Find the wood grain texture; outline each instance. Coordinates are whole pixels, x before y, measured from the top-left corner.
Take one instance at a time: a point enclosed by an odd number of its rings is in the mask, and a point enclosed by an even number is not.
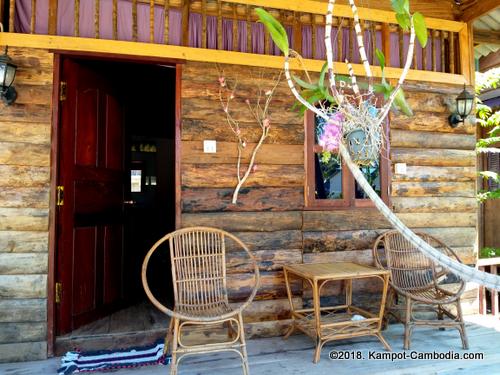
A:
[[[237,161],[238,144],[230,142],[217,142],[217,153],[203,153],[203,141],[183,141],[181,147],[182,152],[181,159],[181,163],[195,163],[199,164],[203,163],[212,164],[231,164],[236,165]],[[304,161],[303,152],[303,145],[290,145],[268,144],[264,143],[259,150],[256,156],[255,162],[259,164],[273,164],[282,165],[286,164],[295,165],[303,165]],[[248,163],[255,147],[255,143],[250,143],[243,149],[241,161],[244,165]]]
[[[41,274],[46,274],[48,271],[48,253],[17,253],[13,254],[4,252],[0,254],[0,274],[5,275],[18,275]]]
[[[0,186],[5,187],[47,187],[50,181],[50,171],[49,167],[37,167],[13,165],[0,165]]]
[[[421,183],[413,182],[394,182],[392,185],[392,196],[407,197],[425,197],[438,196],[447,199],[444,197],[475,197],[475,182],[471,181],[472,182],[419,182]]]
[[[39,145],[16,142],[17,143],[9,142],[0,142],[0,164],[13,165],[41,166],[44,167],[50,165],[50,145]]]
[[[20,187],[3,187],[0,191],[0,207],[39,208],[49,208],[49,187],[30,187],[26,188]]]
[[[252,255],[254,255],[258,262],[260,272],[269,271],[277,271],[282,270],[283,265],[302,263],[302,249],[285,249],[279,250],[258,250],[253,252]],[[228,273],[253,273],[253,267],[245,252],[228,252],[226,261]]]
[[[15,103],[10,106],[0,105],[0,115],[3,121],[25,123],[50,123],[51,119],[51,112],[50,105],[28,104],[19,104]]]
[[[463,134],[475,134],[476,129],[475,125],[467,121],[458,125],[455,129],[451,128],[448,121],[449,112],[447,113],[431,112],[425,112],[415,111],[414,116],[408,117],[404,115],[391,113],[390,118],[391,129],[411,130],[422,131],[452,133]]]
[[[262,272],[260,275],[260,287],[254,300],[264,300],[277,299],[286,297],[286,290],[283,273],[282,271],[273,271],[269,272]],[[248,297],[254,284],[254,278],[253,274],[244,273],[240,274],[228,274],[227,279],[228,297],[231,302],[243,301]],[[292,283],[292,290],[294,295],[299,295],[302,285],[299,281]]]
[[[221,164],[217,165],[203,164],[184,164],[182,167],[182,187],[195,187],[220,188],[235,187],[237,183],[236,174],[236,166]],[[304,175],[304,165],[257,165],[257,170],[251,173],[245,184],[245,188],[256,187],[302,187]]]
[[[290,316],[290,305],[288,299],[277,299],[273,300],[267,300],[253,301],[243,312],[243,319],[245,323],[260,322],[274,321],[288,319]],[[297,307],[302,307],[302,300],[299,296],[292,299],[292,303]]]
[[[41,231],[0,231],[0,252],[17,253],[30,252],[28,253],[47,252],[48,250],[48,233]]]
[[[190,213],[199,212],[238,211],[290,211],[302,210],[304,206],[304,201],[303,188],[247,188],[245,187],[240,190],[237,203],[232,205],[231,201],[233,192],[232,188],[222,189],[198,188],[184,188],[182,191],[182,212]]]
[[[0,301],[0,322],[4,323],[9,322],[45,322],[47,318],[47,304],[45,299],[4,299]]]
[[[393,209],[396,213],[401,212],[413,213],[422,212],[463,212],[476,213],[478,206],[476,198],[472,197],[468,198],[462,197],[449,197],[445,198],[439,197],[393,197],[392,200]]]
[[[287,231],[280,231],[261,233],[263,232],[234,232],[233,234],[246,244],[251,251],[281,249],[298,249],[303,247],[302,234],[301,230],[289,230]],[[226,247],[227,251],[233,251],[238,249],[230,242],[228,242]]]
[[[47,294],[47,275],[0,275],[0,297],[5,298],[46,298]]]
[[[16,362],[38,360],[42,360],[47,358],[47,341],[38,341],[36,342],[12,343],[4,344],[0,344],[0,362]]]
[[[47,326],[45,322],[35,323],[21,323],[18,322],[14,323],[0,323],[0,344],[7,343],[25,342],[40,341],[46,339],[47,330]]]
[[[461,167],[439,166],[421,166],[407,166],[407,173],[403,175],[401,174],[392,174],[392,181],[410,181],[417,182],[440,181],[450,181],[463,182],[476,180],[477,176],[476,167]]]
[[[401,162],[409,165],[426,166],[465,166],[467,167],[476,165],[476,153],[471,150],[437,149],[424,149],[402,148],[391,149],[391,159],[393,163],[397,163]]]
[[[361,250],[369,248],[372,246],[378,236],[386,230],[368,230],[346,231],[328,231],[325,228],[325,231],[308,232],[304,232],[304,256],[309,253],[332,252],[339,252]]]
[[[216,224],[221,229],[231,232],[240,232],[244,231],[257,232],[270,232],[286,230],[299,230],[302,226],[302,212],[235,212],[213,213],[182,214],[182,227],[201,226],[210,226]]]
[[[48,215],[49,217],[48,209],[20,208],[0,208],[0,231],[48,231]]]
[[[357,230],[365,230],[384,229],[389,228],[389,224],[381,214],[375,209],[355,209],[351,210],[341,209],[343,210],[321,211],[304,211],[303,215],[304,219],[303,228],[304,232],[311,231],[321,231],[326,230],[330,231]]]
[[[19,142],[21,141],[25,143],[46,145],[50,143],[50,123],[33,123],[25,124],[17,122],[10,122],[2,121],[0,124],[0,142]]]
[[[456,134],[450,133],[428,132],[403,130],[393,129],[390,134],[390,143],[391,147],[396,148],[400,147],[405,148],[450,149],[455,149],[474,150],[476,141],[474,134]]]

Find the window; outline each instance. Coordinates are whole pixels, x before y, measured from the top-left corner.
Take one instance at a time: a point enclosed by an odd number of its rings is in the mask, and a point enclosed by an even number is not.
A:
[[[305,116],[305,142],[306,184],[305,188],[306,208],[315,209],[329,209],[337,207],[374,207],[372,202],[357,183],[347,167],[335,153],[324,152],[318,144],[318,139],[326,122],[309,110]],[[362,166],[361,170],[370,184],[386,203],[388,202],[389,168],[388,148],[386,144],[379,161],[369,166]]]

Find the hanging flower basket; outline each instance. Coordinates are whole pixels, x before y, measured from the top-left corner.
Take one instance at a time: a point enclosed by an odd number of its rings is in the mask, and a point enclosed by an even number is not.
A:
[[[355,129],[345,134],[345,143],[352,159],[357,165],[369,165],[378,159],[380,150],[380,133],[372,134],[367,134],[364,129],[358,128],[360,129]],[[373,139],[378,137],[379,139]]]

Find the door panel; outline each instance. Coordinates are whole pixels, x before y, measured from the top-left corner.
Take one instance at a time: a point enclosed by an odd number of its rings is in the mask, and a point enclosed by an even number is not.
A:
[[[123,282],[121,269],[123,261],[123,195],[124,185],[122,111],[119,98],[105,75],[100,73],[98,68],[90,63],[67,59],[63,61],[62,77],[67,83],[67,99],[61,104],[59,185],[64,185],[64,205],[59,207],[57,215],[58,234],[57,281],[62,283],[62,297],[57,309],[57,334],[68,333],[82,325],[102,317],[119,306],[123,297]]]

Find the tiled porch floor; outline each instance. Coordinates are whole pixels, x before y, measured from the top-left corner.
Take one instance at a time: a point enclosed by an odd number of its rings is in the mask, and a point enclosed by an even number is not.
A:
[[[329,350],[361,350],[367,357],[369,349],[379,352],[384,350],[376,338],[367,337],[355,340],[347,340],[331,343],[324,348],[320,361],[316,366],[311,362],[313,354],[313,345],[310,339],[302,335],[293,336],[287,341],[277,338],[249,340],[248,347],[250,358],[250,368],[252,375],[292,375],[297,374],[340,375],[347,374],[351,375],[376,374],[392,375],[397,374],[475,374],[500,374],[500,319],[491,317],[468,316],[467,330],[471,348],[470,352],[484,352],[484,359],[471,361],[421,360],[401,360],[392,362],[388,360],[363,360],[331,361],[328,356]],[[240,363],[234,355],[226,354],[217,354],[204,357],[192,357],[185,360],[180,366],[179,375],[215,374],[220,375],[241,375]],[[459,353],[463,353],[458,332],[454,330],[441,331],[424,328],[414,330],[412,338],[412,349],[419,352],[430,351],[447,352],[451,350]],[[55,374],[59,364],[58,357],[46,361],[10,364],[0,364],[0,374],[10,375]],[[403,327],[399,324],[393,324],[383,333],[395,352],[402,352],[402,341]],[[152,366],[143,368],[120,370],[112,373],[119,375],[167,375],[170,368],[163,366]]]

